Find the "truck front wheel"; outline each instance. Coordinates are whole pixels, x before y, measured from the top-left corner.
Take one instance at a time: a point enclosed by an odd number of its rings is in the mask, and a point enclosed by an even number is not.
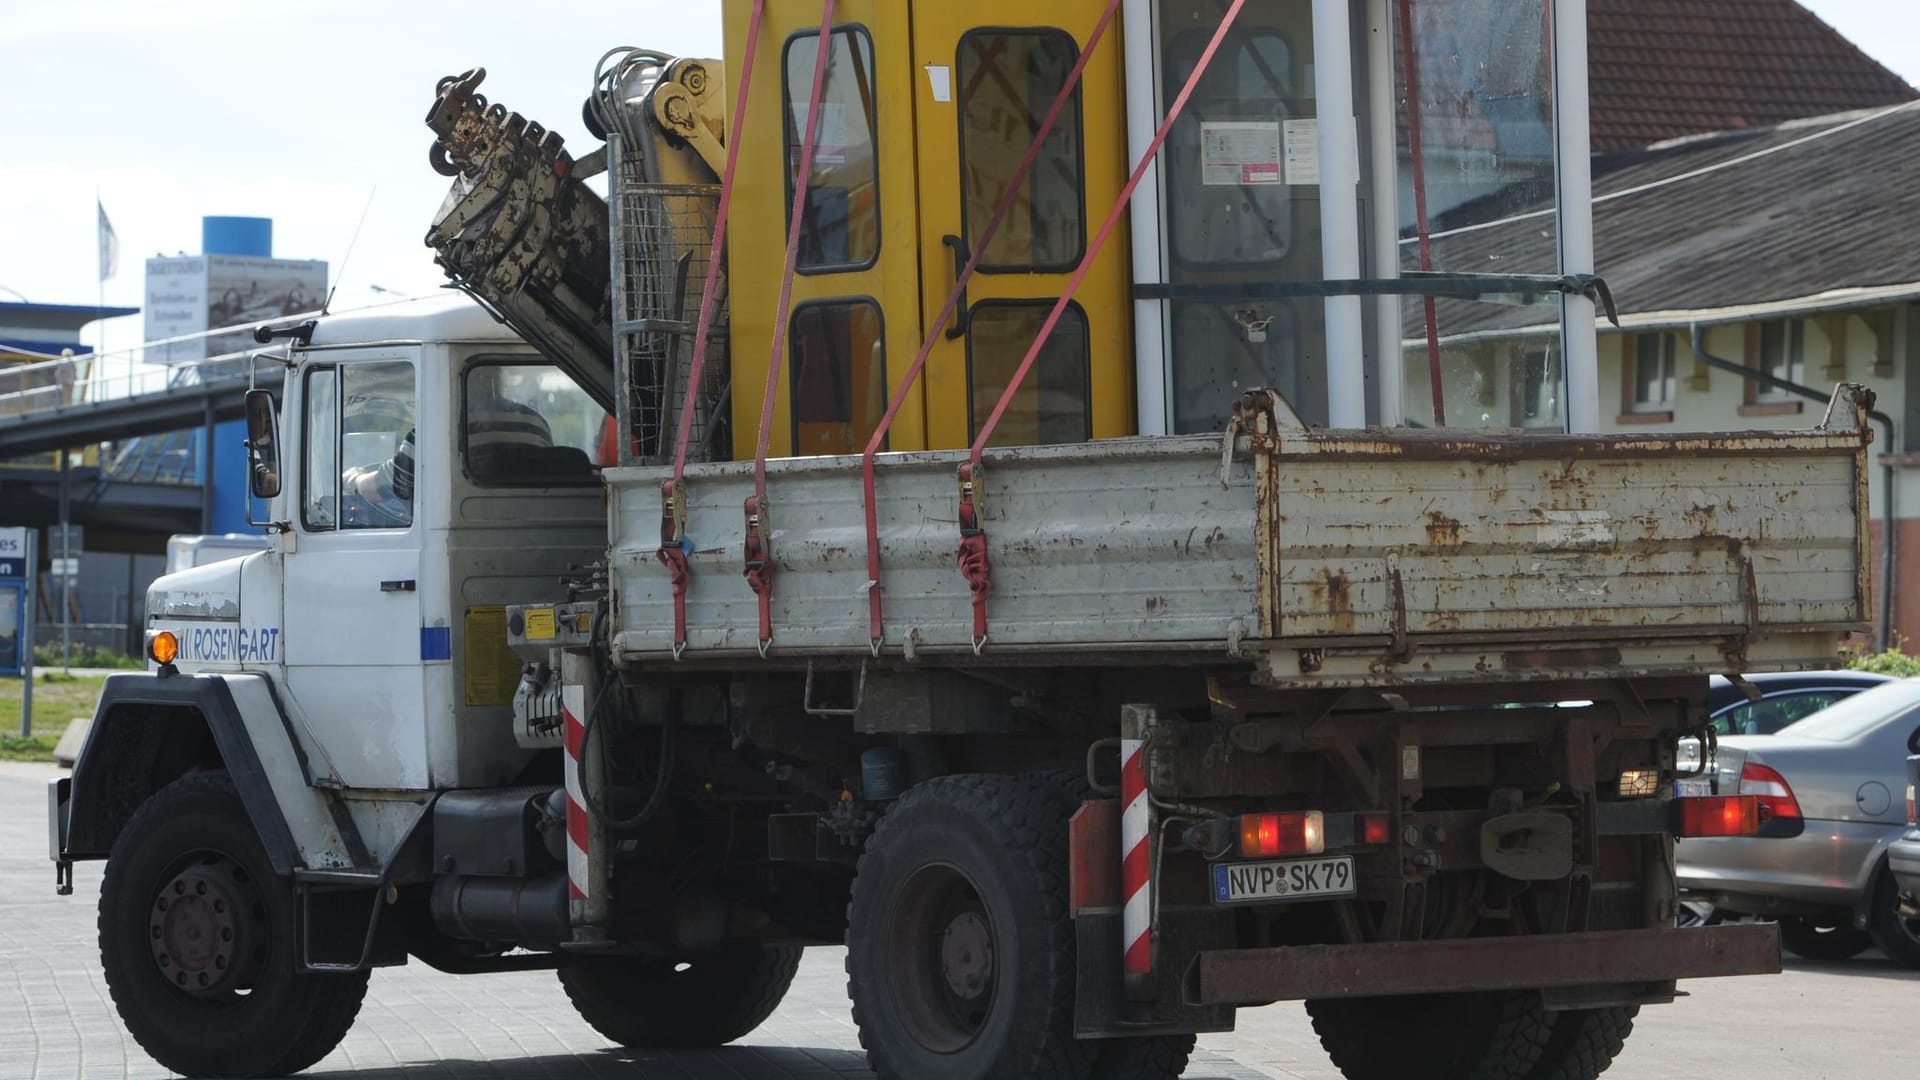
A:
[[[907,792],[882,819],[859,862],[849,912],[847,968],[855,1021],[870,1065],[884,1080],[987,1080],[1014,1076],[1039,1080],[1081,1080],[1089,1074],[1094,1048],[1074,1038],[1075,938],[1068,912],[1066,820],[1059,791],[1039,778],[964,774],[930,780]]]
[[[293,891],[276,875],[227,774],[207,771],[179,780],[150,797],[115,840],[104,872],[98,922],[103,969],[111,997],[130,1035],[164,1068],[194,1077],[279,1077],[304,1069],[330,1052],[347,1033],[364,997],[369,974],[311,974],[297,970]]]
[[[793,980],[803,951],[800,946],[765,946],[752,942],[735,942],[712,954],[676,961],[629,957],[601,957],[582,959],[558,970],[560,983],[580,1016],[601,1035],[622,1046],[653,1049],[685,1049],[717,1047],[746,1036],[766,1020],[783,998]]]

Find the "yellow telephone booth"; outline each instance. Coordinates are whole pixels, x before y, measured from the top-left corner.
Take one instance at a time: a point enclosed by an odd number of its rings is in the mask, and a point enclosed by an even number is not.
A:
[[[820,110],[770,442],[773,455],[857,453],[871,436],[965,265],[1105,6],[1099,3],[902,3],[897,0],[844,0],[838,4]],[[958,448],[974,440],[1124,184],[1127,173],[1120,50],[1116,32],[1099,49],[997,234],[989,239],[958,315],[939,331],[926,369],[889,433],[889,449]],[[793,195],[806,128],[822,7],[819,0],[769,0],[753,70],[735,189],[729,260],[736,457],[754,455]],[[1134,433],[1125,228],[1110,238],[992,438],[994,444],[1065,443]],[[742,0],[726,4],[726,55],[744,56],[753,5]]]

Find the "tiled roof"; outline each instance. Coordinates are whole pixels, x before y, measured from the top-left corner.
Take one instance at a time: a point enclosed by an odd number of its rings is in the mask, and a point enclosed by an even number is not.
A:
[[[1624,315],[1710,310],[1803,299],[1838,290],[1920,284],[1920,247],[1911,236],[1920,213],[1920,103],[1689,139],[1635,152],[1598,157],[1594,162],[1596,263]],[[1455,273],[1550,272],[1554,263],[1553,220],[1524,213],[1538,204],[1489,227],[1439,234],[1434,244],[1436,266]],[[1441,303],[1440,332],[1445,336],[1512,329],[1554,321],[1555,309],[1449,301]],[[1409,337],[1419,337],[1418,302],[1405,305]]]
[[[1687,135],[1775,125],[1790,120],[1910,101],[1920,93],[1793,0],[1590,0],[1589,17],[1593,146],[1599,152],[1629,149]]]

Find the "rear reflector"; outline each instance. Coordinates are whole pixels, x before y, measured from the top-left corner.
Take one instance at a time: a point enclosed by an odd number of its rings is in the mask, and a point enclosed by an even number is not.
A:
[[[1325,850],[1325,834],[1323,814],[1318,811],[1242,815],[1239,819],[1240,854],[1245,857],[1271,857],[1285,855],[1318,854]]]
[[[1390,838],[1388,814],[1383,813],[1366,813],[1359,816],[1360,830],[1360,842],[1366,846],[1386,846]]]
[[[1711,837],[1752,836],[1759,833],[1761,825],[1761,800],[1754,795],[1681,798],[1674,800],[1675,834],[1684,837]]]

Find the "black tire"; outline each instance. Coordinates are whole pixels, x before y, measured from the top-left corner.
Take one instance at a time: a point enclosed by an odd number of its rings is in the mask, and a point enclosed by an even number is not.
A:
[[[307,1068],[330,1052],[344,1038],[364,998],[369,974],[310,974],[297,971],[294,894],[285,879],[277,877],[230,779],[223,771],[194,774],[158,791],[134,814],[113,845],[103,876],[97,927],[108,990],[130,1035],[162,1067],[193,1077],[280,1077]]]
[[[1844,913],[1831,916],[1799,917],[1783,917],[1778,920],[1783,946],[1802,958],[1818,962],[1837,962],[1850,959],[1874,944],[1868,933],[1854,927]]]
[[[561,967],[558,979],[578,1014],[601,1035],[624,1047],[651,1049],[715,1048],[745,1036],[762,1024],[783,999],[795,975],[803,949],[798,946],[767,946],[745,941],[731,944],[716,953],[679,962],[629,957],[593,957]]]
[[[1059,789],[1033,777],[962,775],[932,779],[906,792],[881,820],[858,864],[849,910],[847,971],[854,1018],[870,1067],[884,1080],[1084,1080],[1096,1049],[1074,1038],[1075,934],[1068,912],[1067,833]]]
[[[1504,993],[1415,995],[1394,997],[1308,1000],[1305,1004],[1314,1028],[1331,1060],[1349,1080],[1526,1080],[1548,1048],[1554,1025],[1537,992],[1520,991]]]
[[[1899,914],[1899,887],[1891,872],[1882,867],[1875,886],[1867,932],[1872,940],[1890,959],[1907,967],[1920,969],[1920,918],[1906,918]]]
[[[1607,1070],[1624,1046],[1638,1012],[1638,1006],[1615,1006],[1599,1008],[1562,1011],[1553,1018],[1553,1031],[1546,1048],[1527,1080],[1594,1080]]]

